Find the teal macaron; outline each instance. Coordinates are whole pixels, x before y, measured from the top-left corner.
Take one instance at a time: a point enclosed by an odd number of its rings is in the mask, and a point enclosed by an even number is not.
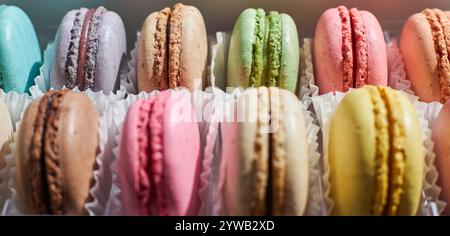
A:
[[[243,11],[235,23],[231,37],[228,55],[227,76],[227,87],[251,87],[270,86],[279,87],[295,93],[298,79],[299,61],[299,44],[297,28],[295,23],[289,15],[272,11],[267,13],[262,9],[254,9],[250,8]]]
[[[28,92],[29,87],[33,84],[34,80],[38,73],[42,62],[41,53],[36,33],[32,23],[26,14],[19,7],[0,5],[0,88],[6,92],[13,91],[20,93]]]

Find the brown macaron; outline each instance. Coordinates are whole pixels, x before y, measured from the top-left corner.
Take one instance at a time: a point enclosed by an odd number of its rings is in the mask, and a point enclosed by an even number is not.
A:
[[[143,23],[138,41],[137,62],[136,66],[137,82],[138,91],[142,91],[163,90],[168,88],[185,87],[192,91],[203,89],[205,85],[206,78],[207,56],[208,51],[206,27],[202,16],[199,10],[193,6],[189,6],[178,3],[171,9],[166,7],[160,11],[150,14]]]
[[[99,136],[97,132],[99,125],[99,115],[94,105],[86,95],[66,90],[53,90],[45,94],[39,101],[35,101],[30,104],[25,113],[18,134],[17,149],[15,153],[16,167],[16,184],[20,210],[27,214],[58,214],[76,215],[85,214],[84,204],[91,198],[89,191],[92,184],[96,155],[99,149]]]

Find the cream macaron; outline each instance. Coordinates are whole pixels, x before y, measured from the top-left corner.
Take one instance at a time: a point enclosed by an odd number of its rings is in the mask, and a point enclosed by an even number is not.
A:
[[[303,111],[299,102],[295,95],[286,90],[275,88],[260,87],[246,90],[239,98],[237,102],[236,122],[223,123],[223,140],[222,155],[225,163],[222,170],[225,174],[225,184],[223,189],[224,215],[304,215],[308,194],[308,184],[309,168],[307,151],[308,145]]]

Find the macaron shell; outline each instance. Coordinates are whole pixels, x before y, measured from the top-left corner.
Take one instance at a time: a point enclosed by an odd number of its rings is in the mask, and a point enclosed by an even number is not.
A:
[[[341,19],[339,16],[339,12],[337,8],[332,8],[325,11],[320,17],[315,30],[314,39],[314,56],[313,54],[315,79],[319,88],[319,93],[322,94],[332,91],[343,91],[343,79],[344,81],[342,63],[343,59],[342,50],[342,26]]]
[[[241,86],[245,88],[249,86],[249,82],[252,64],[252,58],[253,44],[255,36],[256,20],[256,9],[245,9],[238,18],[234,26],[230,40],[230,44],[228,57],[227,78],[227,87],[237,87]]]
[[[344,91],[343,82],[344,79],[343,74],[344,73],[342,64],[344,59],[342,53],[342,48],[343,44],[342,39],[342,23],[337,8],[332,8],[324,12],[320,18],[316,27],[314,43],[314,70],[317,84],[319,87],[319,93],[322,94],[332,91]],[[367,84],[378,85],[387,85],[388,76],[387,75],[387,63],[386,46],[381,27],[377,19],[370,12],[364,11],[359,11],[362,19],[365,26],[368,45],[368,73]],[[367,50],[364,48],[359,48],[356,50]]]
[[[181,52],[180,59],[181,70],[180,73],[180,86],[185,87],[192,91],[195,90],[202,90],[206,84],[206,68],[208,56],[208,47],[206,27],[202,15],[198,9],[192,6],[183,5],[181,12],[182,16]]]
[[[4,159],[5,155],[9,153],[10,149],[9,146],[12,142],[13,134],[13,129],[11,120],[10,115],[6,106],[2,100],[0,100],[0,131],[1,129],[0,138],[0,170],[4,169],[5,164],[5,160]],[[0,184],[1,182],[2,184],[3,180],[0,176]],[[1,201],[0,205],[2,205]]]
[[[442,192],[440,198],[448,203],[450,199],[450,172],[448,171],[450,164],[450,144],[448,136],[450,133],[450,101],[448,101],[443,107],[433,125],[432,130],[432,139],[434,143],[434,150],[436,154],[436,167],[439,174],[438,177],[438,184],[441,188]],[[442,215],[450,215],[450,207],[447,206],[444,211]]]
[[[380,25],[376,17],[371,13],[367,11],[361,10],[359,12],[363,20],[366,30],[366,34],[368,45],[368,73],[367,84],[374,85],[382,85],[387,86],[388,82],[388,73],[387,56],[386,45],[382,30]]]
[[[281,43],[282,47],[280,75],[279,82],[280,80],[280,87],[288,90],[292,92],[295,92],[298,80],[299,56],[299,44],[297,28],[295,23],[289,15],[281,13],[282,31],[282,41]]]
[[[258,89],[250,88],[245,91],[239,98],[236,105],[236,119],[241,122],[233,122],[224,124],[223,130],[224,134],[223,150],[222,155],[225,159],[225,182],[223,190],[225,215],[250,215],[251,190],[253,186],[255,174],[253,164],[256,158],[254,154],[255,152],[254,148],[256,140],[256,133],[259,132],[257,126],[258,102]],[[268,135],[265,134],[266,142],[260,144],[263,151],[268,152]]]
[[[95,168],[95,159],[99,149],[99,115],[94,105],[88,97],[80,93],[67,93],[64,97],[61,107],[61,115],[59,135],[58,139],[60,143],[61,159],[61,168],[63,172],[64,192],[63,191],[64,201],[64,208],[67,214],[80,214],[85,211],[84,206],[85,202],[89,199],[90,195],[89,191],[92,185],[93,171]]]
[[[87,9],[86,8],[82,8],[78,10],[72,10],[67,13],[62,20],[58,28],[56,35],[54,44],[56,48],[54,57],[52,59],[52,66],[50,74],[50,87],[58,89],[63,88],[66,84],[65,65],[69,48],[72,28],[75,16],[79,10],[82,16],[86,13]],[[84,16],[80,18],[84,20]]]
[[[126,51],[126,42],[124,25],[120,17],[115,13],[107,10],[102,17],[102,22],[100,27],[99,42],[97,50],[96,68],[93,91],[103,90],[105,94],[115,91],[119,86],[119,74],[120,66],[125,63]],[[66,85],[65,65],[66,63],[68,50],[70,42],[71,32],[76,13],[81,10],[83,16],[88,9],[82,7],[81,9],[69,11],[64,17],[58,28],[55,45],[56,46],[55,55],[50,75],[51,79],[50,84],[52,88],[61,89]]]
[[[431,32],[431,28],[427,20],[422,13],[416,13],[408,18],[403,28],[400,39],[400,48],[404,61],[408,79],[410,80],[416,95],[420,97],[421,100],[425,102],[440,101],[440,89],[439,70],[434,45],[434,41]]]
[[[175,92],[169,93],[168,93],[163,121],[164,131],[163,144],[164,160],[163,183],[167,204],[167,208],[169,215],[197,215],[200,205],[200,200],[199,195],[201,163],[200,142],[199,129],[195,118],[195,114],[190,101],[191,97],[187,91]]]
[[[342,99],[333,116],[331,124],[328,148],[326,155],[329,164],[330,174],[330,195],[334,201],[332,215],[370,215],[371,211],[373,197],[376,190],[375,173],[375,161],[376,145],[375,140],[376,130],[374,125],[375,121],[375,117],[373,113],[373,107],[369,93],[363,89],[357,89],[351,91]]]
[[[126,54],[127,50],[126,43],[126,37],[125,28],[121,17],[114,12],[110,11],[106,11],[103,16],[102,22],[100,27],[99,42],[97,51],[96,68],[94,86],[93,90],[96,91],[103,90],[104,94],[109,94],[110,92],[114,92],[119,88],[120,78],[120,72],[121,66],[123,66],[126,60]]]
[[[27,92],[29,87],[33,84],[35,76],[39,73],[39,68],[41,65],[41,53],[38,40],[32,23],[26,14],[21,9],[14,6],[10,6],[0,5],[0,35],[2,36],[0,40],[0,71],[2,83],[2,88],[5,92],[14,91],[21,93]]]
[[[408,98],[400,92],[395,91],[397,94],[397,98],[403,114],[404,134],[404,150],[406,158],[405,163],[404,161],[406,172],[404,178],[403,194],[402,195],[401,202],[398,213],[400,215],[415,215],[419,207],[420,200],[423,187],[425,156],[425,149],[422,143],[422,137],[419,123],[415,108],[412,105]]]
[[[149,15],[146,19],[143,24],[140,32],[140,36],[138,40],[138,51],[136,71],[137,73],[137,85],[139,91],[145,91],[149,92],[153,90],[158,89],[156,78],[153,78],[153,72],[155,60],[153,56],[154,50],[156,43],[155,38],[155,34],[157,31],[157,25],[159,12],[154,12]],[[165,75],[164,79],[167,89],[167,75]]]
[[[272,120],[272,124],[276,124],[280,121],[280,128],[284,129],[285,139],[284,145],[286,156],[286,165],[285,200],[285,206],[284,215],[293,215],[298,216],[303,215],[306,207],[308,195],[309,177],[308,146],[306,134],[307,135],[303,111],[297,98],[295,95],[285,90],[270,88],[271,92],[271,100],[279,96],[283,109],[284,114],[281,120]],[[272,105],[271,113],[273,118],[276,111]]]
[[[17,149],[14,154],[14,158],[16,162],[16,189],[18,198],[21,204],[19,208],[22,212],[30,214],[33,213],[33,209],[34,207],[30,196],[32,196],[31,183],[30,178],[31,180],[30,152],[29,152],[31,144],[31,138],[33,134],[33,128],[38,107],[39,101],[33,101],[28,107],[23,116],[20,126],[18,130],[17,143],[16,145],[22,147]]]
[[[140,163],[139,162],[139,143],[135,140],[138,140],[140,134],[138,128],[139,120],[141,116],[140,108],[145,100],[138,100],[129,107],[121,134],[120,155],[118,169],[119,167],[119,178],[121,185],[121,194],[125,215],[139,215],[140,211],[138,201],[137,202],[140,177],[138,172]],[[145,136],[150,136],[149,134]]]
[[[55,142],[59,147],[59,153],[60,169],[62,173],[64,214],[77,215],[85,213],[84,205],[90,196],[89,191],[92,183],[92,179],[96,155],[99,147],[99,137],[97,132],[99,125],[99,116],[95,107],[87,96],[80,93],[76,93],[68,92],[63,98],[60,109],[60,120],[56,125],[59,130]],[[17,145],[21,145],[24,149],[17,149],[15,155],[16,163],[17,189],[19,198],[23,204],[23,212],[32,213],[33,206],[31,200],[30,171],[30,157],[29,153],[34,122],[37,112],[38,101],[31,103],[25,114],[19,131]]]

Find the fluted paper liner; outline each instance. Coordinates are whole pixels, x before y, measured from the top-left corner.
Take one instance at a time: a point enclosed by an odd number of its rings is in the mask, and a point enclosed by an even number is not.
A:
[[[298,96],[308,110],[312,104],[311,97],[317,96],[319,92],[319,88],[315,85],[314,70],[312,57],[313,43],[313,38],[305,38],[303,45],[300,50],[300,71],[299,69],[300,77],[300,85],[298,91]]]
[[[136,66],[138,53],[138,43],[140,36],[140,32],[136,33],[137,38],[133,48],[130,53],[130,59],[127,64],[128,71],[126,75],[127,76],[122,77],[121,80],[122,88],[123,86],[126,90],[128,94],[138,94]]]
[[[99,136],[99,149],[100,151],[95,160],[97,168],[93,170],[93,177],[94,183],[89,190],[91,197],[90,201],[85,204],[85,210],[88,215],[104,215],[105,208],[107,201],[109,198],[109,191],[111,184],[110,175],[108,167],[110,162],[108,156],[109,154],[108,149],[110,144],[108,144],[109,137],[108,130],[109,120],[111,119],[110,115],[103,115],[99,121],[99,128],[98,132]],[[0,171],[0,175],[3,176],[7,175],[9,179],[7,185],[9,192],[9,196],[5,203],[3,210],[2,215],[22,215],[24,214],[20,211],[21,205],[16,193],[15,168],[14,152],[17,147],[15,142],[10,143],[11,153],[5,157],[6,163],[6,167]],[[17,131],[20,127],[20,121],[16,123]]]
[[[38,76],[34,80],[35,84],[30,88],[30,93],[33,99],[37,99],[43,96],[45,92],[54,89],[50,87],[50,73],[55,54],[56,46],[54,42],[48,44],[46,49],[44,52],[44,60],[39,70],[40,72]],[[118,90],[114,93],[105,94],[102,90],[96,92],[89,89],[81,92],[85,93],[95,104],[98,111],[105,111],[110,104],[110,102],[122,99],[126,96],[126,88],[125,84],[121,82]],[[126,71],[126,67],[122,66],[119,71],[120,75],[118,76],[121,78],[125,76]],[[79,87],[76,87],[71,90],[73,91],[80,92]]]
[[[403,91],[411,95],[415,95],[411,87],[411,81],[407,80],[405,68],[402,56],[396,39],[395,39],[388,42],[387,45],[388,72],[388,83],[389,87],[399,90]]]
[[[435,104],[430,105],[425,103],[419,102],[417,97],[409,94],[405,93],[415,108],[419,119],[420,127],[424,149],[425,160],[424,183],[419,209],[417,213],[419,215],[439,215],[443,210],[445,206],[445,203],[439,200],[440,188],[436,185],[437,173],[434,163],[435,155],[433,151],[433,144],[431,140],[431,131],[428,125],[427,117],[436,116],[439,109],[436,109]],[[346,93],[336,92],[336,94],[330,93],[312,97],[313,104],[317,117],[319,123],[322,130],[324,164],[323,162],[324,169],[323,176],[324,199],[325,209],[328,215],[331,214],[333,206],[333,200],[330,196],[330,191],[329,172],[330,170],[328,164],[328,145],[330,128],[332,116],[336,109],[339,103]]]
[[[12,161],[10,157],[12,153],[10,146],[14,142],[16,133],[16,126],[22,117],[23,113],[31,102],[31,97],[27,94],[19,94],[13,91],[5,93],[3,90],[0,90],[0,98],[6,106],[9,113],[12,124],[13,130],[10,142],[3,144],[8,145],[7,152],[4,156],[0,156],[0,158],[3,158],[5,162],[5,166],[0,171],[0,213],[6,201],[11,196],[11,192],[8,187],[8,183],[10,179],[9,171],[9,167],[8,163]]]
[[[209,84],[213,87],[218,88],[222,90],[226,90],[227,69],[228,49],[229,49],[230,39],[231,36],[229,32],[216,32],[215,37],[211,37],[212,39],[210,42],[211,46],[211,50],[210,75],[208,80],[208,84]]]

